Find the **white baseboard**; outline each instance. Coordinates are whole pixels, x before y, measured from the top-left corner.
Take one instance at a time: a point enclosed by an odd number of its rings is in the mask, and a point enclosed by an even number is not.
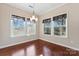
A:
[[[36,40],[38,39],[32,39],[28,40],[20,42],[13,44],[8,45],[0,46],[0,50],[1,49],[12,46],[19,44],[25,43],[31,41]]]
[[[77,48],[72,47],[67,45],[56,43],[42,38],[39,38],[39,39],[50,42],[51,43],[56,44],[62,46],[67,47],[71,49],[79,51],[79,49]]]
[[[36,40],[38,39],[30,39],[32,40],[28,40],[20,42],[13,44],[2,46],[0,46],[0,49],[12,46],[19,44],[25,43],[31,41]],[[42,38],[39,38],[39,39],[50,42],[51,43],[52,43],[62,46],[67,47],[72,49],[77,50],[79,51],[79,49],[77,48],[76,48],[69,46],[66,45],[53,42]]]

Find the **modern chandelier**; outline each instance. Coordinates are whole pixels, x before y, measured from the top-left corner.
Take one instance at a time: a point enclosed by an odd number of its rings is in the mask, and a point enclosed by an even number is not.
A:
[[[35,16],[34,5],[33,6],[31,5],[28,6],[33,9],[33,13],[31,18],[29,19],[32,21],[36,21],[34,22],[38,21],[38,18]]]

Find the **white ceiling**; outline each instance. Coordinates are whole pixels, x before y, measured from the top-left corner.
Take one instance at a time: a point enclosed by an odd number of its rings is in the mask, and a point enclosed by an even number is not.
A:
[[[33,6],[34,4],[34,10],[36,15],[41,15],[45,13],[58,7],[64,5],[64,3],[9,3],[7,4],[17,8],[24,10],[30,13],[33,13],[33,9],[28,6],[31,5]]]

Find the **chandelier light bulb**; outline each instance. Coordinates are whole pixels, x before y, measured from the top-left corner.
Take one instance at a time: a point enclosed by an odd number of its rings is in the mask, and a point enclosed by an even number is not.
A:
[[[37,21],[38,21],[38,17],[37,19],[34,15],[30,18],[32,22],[34,20]]]
[[[35,18],[34,14],[32,17],[33,21]]]

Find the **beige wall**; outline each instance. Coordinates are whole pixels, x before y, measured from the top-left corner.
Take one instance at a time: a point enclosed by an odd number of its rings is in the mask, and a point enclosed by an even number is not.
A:
[[[27,18],[31,16],[32,15],[27,12],[16,8],[15,8],[5,4],[0,4],[0,48],[1,48],[13,45],[20,43],[27,42],[27,41],[37,39],[37,35],[26,36],[18,37],[11,38],[10,35],[10,19],[12,14],[20,16],[25,17]],[[37,23],[37,25],[38,25],[38,24]]]
[[[54,43],[58,44],[69,47],[74,49],[78,49],[79,51],[79,4],[66,4],[53,10],[47,13],[42,15],[41,17],[40,15],[40,19],[39,28],[40,26],[39,31],[39,35],[40,33],[39,38],[40,38],[48,41]],[[52,18],[54,16],[59,15],[64,13],[68,13],[68,38],[64,38],[56,37],[53,35],[47,35],[43,34],[44,30],[43,32],[43,25],[42,20],[50,17]],[[53,32],[52,31],[52,33],[53,33]]]

